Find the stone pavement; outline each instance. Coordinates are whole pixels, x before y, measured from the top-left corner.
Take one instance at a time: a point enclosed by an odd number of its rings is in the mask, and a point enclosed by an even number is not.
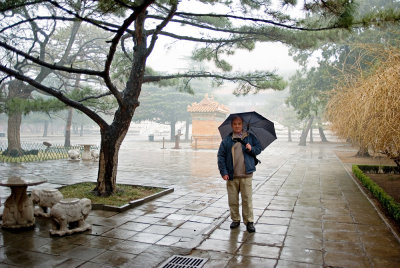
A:
[[[209,259],[203,267],[400,267],[400,243],[359,188],[333,151],[338,148],[349,149],[344,144],[314,144],[303,147],[277,140],[260,155],[261,162],[254,177],[254,204],[256,233],[248,234],[243,224],[239,229],[231,230],[225,185],[217,171],[215,150],[204,150],[194,151],[188,148],[180,150],[160,149],[160,143],[140,142],[128,139],[121,147],[118,182],[136,184],[174,187],[174,192],[140,206],[121,213],[101,211],[92,211],[87,221],[93,225],[93,229],[84,233],[63,237],[53,237],[49,235],[50,223],[48,219],[37,219],[35,230],[19,231],[0,230],[0,267],[157,267],[173,255],[185,255]],[[98,163],[57,160],[37,163],[11,164],[0,163],[0,174],[4,177],[14,174],[26,177],[44,177],[49,180],[46,186],[55,187],[80,181],[96,181]],[[2,204],[9,193],[7,188],[0,186],[0,195]]]

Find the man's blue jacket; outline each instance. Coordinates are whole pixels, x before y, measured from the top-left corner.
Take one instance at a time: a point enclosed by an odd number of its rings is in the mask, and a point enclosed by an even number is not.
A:
[[[223,139],[220,145],[217,156],[218,158],[218,166],[221,176],[229,175],[229,180],[233,180],[234,171],[233,164],[232,151],[232,147],[235,143],[232,139],[232,133]],[[253,134],[249,133],[243,140],[245,144],[249,143],[252,147],[251,151],[255,156],[261,153],[262,149],[260,144],[256,137]],[[244,158],[246,175],[252,173],[256,170],[254,157],[247,153],[244,145],[242,143],[242,147]]]

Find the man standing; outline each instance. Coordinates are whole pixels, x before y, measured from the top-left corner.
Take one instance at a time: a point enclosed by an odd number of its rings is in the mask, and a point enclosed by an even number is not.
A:
[[[242,213],[243,221],[246,226],[248,232],[255,232],[252,199],[252,177],[255,170],[255,155],[258,155],[262,150],[260,143],[254,135],[243,130],[243,119],[239,116],[235,116],[231,123],[232,133],[224,138],[221,143],[218,152],[218,166],[221,176],[227,183],[228,200],[232,222],[230,226],[231,229],[239,227],[240,223],[239,202],[239,193],[241,193],[242,203]]]

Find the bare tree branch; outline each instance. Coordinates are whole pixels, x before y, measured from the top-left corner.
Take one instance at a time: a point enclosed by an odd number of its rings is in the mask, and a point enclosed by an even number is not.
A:
[[[168,15],[156,28],[152,35],[151,43],[150,44],[146,54],[148,57],[152,51],[154,47],[158,35],[161,31],[168,23],[171,20],[175,13],[177,9],[177,1],[171,8]]]
[[[104,68],[105,74],[105,75],[104,79],[107,86],[116,98],[119,105],[119,106],[123,106],[123,102],[121,94],[112,82],[111,79],[110,74],[110,70],[113,59],[114,56],[118,45],[120,40],[122,37],[125,31],[136,19],[139,13],[140,12],[134,11],[128,18],[124,20],[124,22],[118,30],[116,34],[111,41],[111,43],[105,64]]]
[[[106,92],[106,93],[98,95],[99,96],[88,96],[79,100],[78,101],[78,102],[82,102],[93,99],[97,99],[107,96],[112,95],[112,93],[110,92]]]
[[[91,75],[95,75],[99,76],[104,77],[104,71],[96,71],[87,69],[73,68],[62,66],[55,64],[51,64],[43,61],[31,56],[30,55],[19,50],[14,47],[10,46],[4,42],[0,40],[0,47],[2,47],[19,55],[41,66],[46,67],[50,69],[68,72],[71,73],[75,73]]]
[[[103,29],[109,31],[113,31],[108,28],[102,25],[103,24],[98,22],[98,21],[86,18],[81,16],[75,12],[69,10],[63,7],[58,3],[55,1],[45,1],[50,3],[52,3],[51,4],[69,14],[73,16],[81,21],[84,21],[95,26]]]
[[[131,61],[133,61],[133,60],[131,56],[132,55],[129,55],[127,50],[126,49],[125,44],[125,40],[132,36],[128,34],[125,34],[121,39],[121,48],[125,56]]]

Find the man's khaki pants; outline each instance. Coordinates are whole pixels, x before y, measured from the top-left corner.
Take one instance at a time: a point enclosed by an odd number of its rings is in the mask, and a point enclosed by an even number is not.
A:
[[[239,193],[241,193],[242,205],[242,211],[243,221],[246,226],[248,222],[254,222],[253,210],[252,197],[252,177],[240,178],[236,177],[232,180],[228,180],[227,183],[228,201],[230,209],[230,214],[232,221],[239,222],[241,217],[239,211]]]

